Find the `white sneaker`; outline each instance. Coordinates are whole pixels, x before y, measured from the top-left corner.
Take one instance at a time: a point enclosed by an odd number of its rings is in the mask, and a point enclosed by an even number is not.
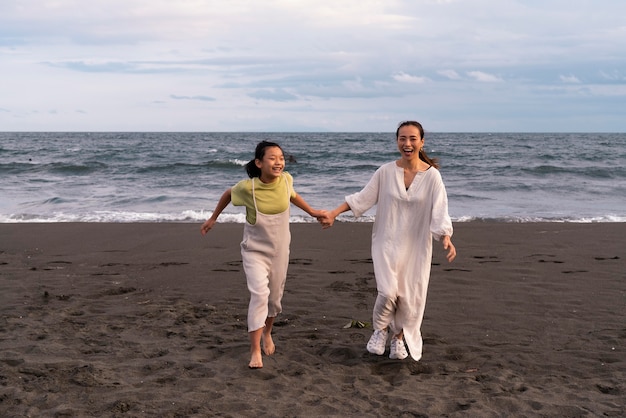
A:
[[[388,333],[386,329],[382,330],[375,330],[369,340],[367,344],[367,351],[373,354],[381,355],[384,354],[387,338]]]
[[[408,357],[408,352],[407,352],[403,338],[396,338],[395,336],[391,338],[390,348],[390,352],[389,359],[398,359],[402,360]]]

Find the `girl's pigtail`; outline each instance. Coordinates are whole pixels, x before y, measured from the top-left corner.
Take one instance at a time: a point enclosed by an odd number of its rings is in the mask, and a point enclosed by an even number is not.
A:
[[[255,159],[251,159],[245,166],[245,169],[247,173],[250,178],[260,177],[261,175],[261,171],[257,166],[255,162]]]

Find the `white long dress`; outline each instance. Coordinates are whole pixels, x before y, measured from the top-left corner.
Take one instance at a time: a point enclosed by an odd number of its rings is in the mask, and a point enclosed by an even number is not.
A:
[[[453,230],[448,211],[447,194],[439,171],[432,167],[424,172],[418,172],[408,190],[404,187],[404,169],[397,166],[396,162],[391,162],[380,167],[365,187],[359,192],[346,197],[346,201],[357,218],[376,204],[376,214],[372,235],[372,257],[379,296],[389,299],[396,307],[389,324],[394,334],[402,330],[412,358],[417,361],[421,358],[423,344],[420,330],[424,313],[432,259],[432,238],[438,240],[444,235],[452,236]],[[375,314],[374,323],[377,319]]]

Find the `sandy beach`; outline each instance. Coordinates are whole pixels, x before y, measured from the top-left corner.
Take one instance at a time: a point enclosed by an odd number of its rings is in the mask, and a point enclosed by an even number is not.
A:
[[[364,346],[373,330],[348,325],[369,324],[376,291],[370,255],[371,223],[339,223],[327,231],[314,224],[292,224],[291,260],[283,306],[275,327],[276,355],[264,358],[264,369],[250,371],[246,319],[248,296],[239,250],[243,224],[219,224],[204,238],[199,233],[200,223],[92,223],[0,224],[0,417],[250,417],[377,416],[404,417],[589,417],[626,415],[626,223],[497,223],[473,222],[454,224],[458,259],[449,265],[435,242],[429,297],[422,331],[425,343],[422,361],[396,360],[367,353]]]

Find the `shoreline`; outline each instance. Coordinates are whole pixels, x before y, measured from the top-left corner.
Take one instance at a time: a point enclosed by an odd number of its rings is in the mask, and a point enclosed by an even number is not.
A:
[[[264,358],[264,369],[249,371],[246,320],[248,295],[239,252],[243,224],[220,223],[204,238],[199,233],[200,223],[0,223],[0,410],[11,416],[61,415],[68,416],[262,416],[399,416],[403,415],[495,417],[505,415],[546,416],[625,415],[626,386],[626,275],[626,223],[520,223],[473,221],[454,223],[458,259],[448,265],[438,242],[434,243],[431,280],[423,328],[424,358],[418,362],[368,354],[364,348],[372,328],[345,328],[352,321],[370,322],[376,292],[370,253],[371,222],[339,222],[327,231],[315,224],[292,224],[291,258],[282,312],[275,325],[276,355]]]
[[[164,224],[170,223],[183,224],[202,223],[209,217],[211,212],[207,210],[190,210],[183,213],[134,213],[130,221],[127,213],[121,216],[115,213],[71,215],[59,214],[47,216],[41,215],[32,215],[0,214],[0,224],[53,224],[57,223],[74,224],[92,223],[109,224],[141,224],[145,223]],[[597,215],[554,217],[532,217],[516,215],[493,217],[479,217],[467,215],[453,216],[452,220],[454,224],[477,223],[527,223],[531,224],[542,223],[577,223],[584,224],[607,223],[626,223],[626,219],[623,215],[609,214]],[[220,223],[231,224],[245,224],[245,213],[222,213],[219,219]],[[341,215],[336,222],[345,223],[374,223],[375,214],[371,213],[356,219],[351,215]],[[295,210],[290,217],[290,224],[317,224],[308,214],[299,210]],[[28,220],[19,219],[28,216]]]

